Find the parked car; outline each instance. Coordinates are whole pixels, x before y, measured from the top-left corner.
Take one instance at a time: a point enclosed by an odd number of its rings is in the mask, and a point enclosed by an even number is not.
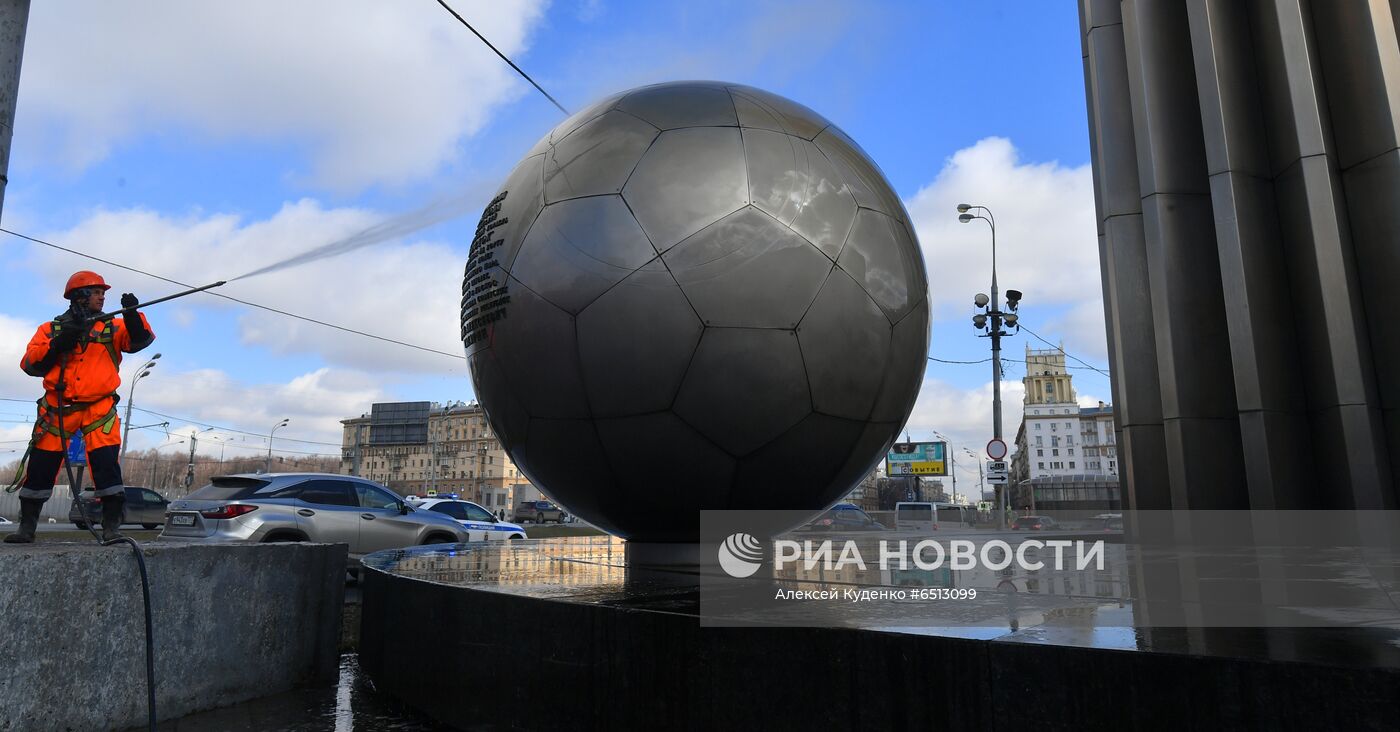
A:
[[[807,529],[822,531],[848,531],[885,530],[885,525],[875,521],[861,509],[853,504],[847,503],[842,503],[834,505],[824,513],[806,525]]]
[[[471,541],[509,540],[527,538],[524,529],[517,524],[502,521],[484,507],[469,501],[445,499],[428,499],[415,504],[415,508],[444,514],[456,520],[468,530]]]
[[[513,518],[516,522],[529,521],[536,523],[543,523],[547,521],[554,521],[558,523],[563,523],[565,516],[564,510],[546,499],[537,501],[525,501],[516,506]]]
[[[154,490],[142,487],[126,486],[122,523],[140,524],[145,529],[154,529],[165,522],[165,516],[170,502]],[[69,520],[80,529],[85,529],[90,525],[97,526],[101,524],[101,497],[96,497],[92,490],[85,490],[79,500],[84,510],[70,503]]]
[[[214,477],[210,484],[171,504],[161,538],[202,541],[242,540],[255,542],[304,541],[348,544],[350,557],[355,561],[374,551],[426,544],[464,542],[469,540],[467,529],[443,513],[419,510],[382,485],[358,477],[318,473],[268,473]]]
[[[10,524],[14,523],[4,516],[0,516],[0,525]]]
[[[1023,516],[1015,519],[1012,526],[1013,531],[1022,529],[1031,530],[1058,530],[1060,527],[1054,519],[1048,516]]]

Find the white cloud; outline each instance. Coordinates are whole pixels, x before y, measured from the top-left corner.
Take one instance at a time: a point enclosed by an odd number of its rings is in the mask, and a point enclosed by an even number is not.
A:
[[[979,463],[986,459],[984,448],[993,435],[993,385],[989,382],[971,389],[961,389],[935,377],[927,377],[924,382],[905,429],[916,440],[936,439],[935,431],[947,438],[954,455],[958,482],[958,492],[975,497],[977,493],[969,488],[977,480]],[[1001,386],[1003,425],[1003,439],[1014,452],[1014,440],[1021,423],[1024,387],[1019,379],[1003,379]],[[951,489],[952,481],[944,481],[945,489]],[[970,456],[963,450],[970,450],[976,457]]]
[[[265,450],[268,442],[262,437],[219,429],[206,432],[196,422],[264,434],[285,417],[291,422],[276,432],[278,449],[337,455],[339,450],[333,445],[300,443],[288,438],[339,445],[341,437],[341,420],[366,412],[373,402],[391,400],[377,377],[358,371],[323,368],[300,375],[285,384],[261,384],[241,382],[226,372],[215,369],[162,373],[162,377],[143,380],[132,421],[137,425],[154,423],[164,419],[141,410],[145,410],[193,421],[174,420],[169,427],[170,439],[180,439],[193,431],[199,433],[198,452],[204,455],[217,455],[225,449],[229,456],[247,457],[253,448]],[[132,448],[156,447],[169,440],[161,429],[132,433]]]
[[[1094,408],[1098,407],[1100,403],[1108,404],[1112,401],[1107,395],[1101,396],[1095,394],[1079,393],[1077,400],[1078,406],[1085,408]]]
[[[462,257],[445,244],[428,242],[403,243],[397,241],[228,284],[216,292],[323,321],[452,354],[461,354],[458,319]],[[382,218],[374,212],[350,208],[326,209],[310,199],[286,205],[269,219],[247,223],[231,215],[175,218],[141,210],[99,211],[66,231],[47,234],[45,238],[88,253],[196,286],[227,278],[357,232]],[[163,311],[149,313],[161,342],[178,342],[201,308],[239,308],[239,337],[243,345],[260,347],[279,355],[316,354],[333,364],[378,372],[464,371],[463,362],[450,357],[393,345],[202,294],[180,301],[187,313],[171,313],[169,328],[162,330]],[[145,301],[177,291],[180,287],[111,268],[102,271],[118,291],[133,291]],[[32,260],[42,279],[61,282],[73,269],[72,257],[39,249]]]
[[[218,141],[267,140],[311,147],[313,171],[297,171],[326,186],[349,191],[373,183],[398,183],[425,175],[455,157],[458,141],[482,128],[495,110],[528,89],[508,67],[458,22],[434,4],[349,0],[250,1],[227,3],[137,1],[102,3],[51,0],[33,5],[27,36],[16,137],[77,169],[103,159],[117,144],[140,133],[188,134]],[[502,0],[490,3],[459,3],[459,11],[507,55],[520,56],[547,3],[543,0]]]
[[[1106,333],[1102,298],[1095,296],[1075,305],[1060,316],[1047,321],[1044,329],[1036,332],[1060,334],[1063,338],[1066,351],[1103,369],[1108,360]],[[1078,365],[1071,359],[1067,365]],[[1085,295],[1099,295],[1096,291]]]
[[[11,316],[0,314],[0,396],[8,398],[23,398],[32,393],[31,399],[37,399],[42,390],[39,379],[27,375],[20,370],[19,366],[29,341],[35,333],[38,323],[26,322]],[[12,402],[0,402],[4,406],[2,411],[33,413],[33,403],[28,405]]]
[[[959,224],[956,206],[963,202],[990,207],[997,222],[997,273],[1003,296],[1008,287],[1024,291],[1026,305],[1079,304],[1098,299],[1101,290],[1091,173],[1088,165],[1068,169],[1056,163],[1024,164],[1009,139],[987,138],[954,154],[932,183],[906,202],[921,242],[928,267],[930,295],[936,314],[970,315],[973,294],[989,292],[992,264],[989,228],[982,220]],[[1036,331],[1053,340],[1052,335],[1037,327]]]

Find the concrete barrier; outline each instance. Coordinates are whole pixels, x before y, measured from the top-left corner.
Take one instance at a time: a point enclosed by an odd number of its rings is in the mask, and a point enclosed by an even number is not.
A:
[[[306,682],[335,681],[347,551],[344,544],[151,544],[145,546],[153,613],[157,711],[162,720],[280,692]],[[0,545],[0,687],[0,730],[120,729],[146,725],[144,615],[139,572],[130,546],[101,547],[91,543],[43,542],[35,546]]]

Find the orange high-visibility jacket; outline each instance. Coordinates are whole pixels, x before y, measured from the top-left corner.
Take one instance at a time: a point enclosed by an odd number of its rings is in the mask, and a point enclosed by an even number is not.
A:
[[[87,343],[68,356],[66,365],[63,369],[67,381],[64,397],[71,402],[90,402],[116,393],[120,383],[119,367],[123,353],[134,353],[130,334],[122,317],[114,317],[111,322],[97,321],[90,328]],[[34,377],[42,374],[33,373],[31,365],[43,359],[48,353],[54,324],[47,322],[39,326],[29,343],[21,363],[21,369]],[[56,364],[42,375],[45,392],[53,394],[60,375],[60,365]],[[154,341],[154,335],[144,314],[138,314]],[[139,345],[144,348],[148,343]]]
[[[138,312],[138,316],[151,334],[151,340],[134,349],[131,336],[122,317],[91,324],[86,343],[67,356],[66,364],[56,364],[44,373],[36,373],[35,365],[47,355],[54,325],[50,322],[41,324],[30,341],[20,364],[22,371],[33,376],[42,376],[46,402],[53,407],[58,405],[57,384],[62,373],[65,383],[64,400],[66,404],[87,404],[65,414],[64,431],[70,433],[111,414],[115,404],[114,397],[120,384],[119,367],[123,353],[132,353],[154,341],[154,333],[144,315]],[[89,449],[109,444],[119,444],[119,431],[109,427],[100,434],[94,432],[88,444]],[[36,446],[40,449],[59,449],[59,439],[51,435],[45,435]]]

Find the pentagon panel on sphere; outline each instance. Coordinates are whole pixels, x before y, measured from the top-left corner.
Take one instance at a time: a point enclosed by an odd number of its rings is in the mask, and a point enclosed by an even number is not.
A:
[[[569,313],[575,314],[624,278],[656,256],[656,252],[619,196],[611,195],[569,200],[547,206],[532,227],[512,267],[512,275],[532,291]]]
[[[767,214],[752,207],[747,207],[700,231],[666,252],[663,260],[706,325],[761,328],[794,328],[814,298],[832,268],[832,263],[811,243]]]
[[[696,499],[715,505],[726,504],[737,461],[669,412],[632,417],[596,420],[597,429],[609,461],[615,465],[625,465],[628,469],[617,474],[618,490],[626,496],[627,512],[639,523],[649,523],[648,532],[653,533],[652,540],[683,541],[698,534],[699,514],[692,508]],[[655,488],[661,475],[671,490],[659,491]],[[642,444],[656,449],[638,449]],[[658,532],[666,532],[664,537],[654,536]]]
[[[877,166],[854,141],[832,125],[814,139],[814,143],[835,164],[860,206],[879,211],[905,223],[909,220],[902,202],[892,189]]]
[[[503,320],[494,325],[491,348],[502,367],[506,384],[531,417],[568,418],[586,418],[590,416],[583,388],[577,352],[574,318],[510,277],[509,323]]]
[[[924,263],[916,244],[902,223],[872,210],[863,209],[857,212],[855,225],[838,261],[838,266],[852,276],[885,311],[891,323],[899,321],[927,296]]]
[[[579,127],[615,107],[616,103],[622,98],[623,94],[616,94],[587,106],[573,114],[545,135],[526,153],[526,157],[544,153],[553,145],[557,144]]]
[[[733,102],[728,91],[718,84],[712,85],[698,83],[693,85],[684,86],[665,84],[640,89],[626,94],[617,105],[618,109],[633,115],[663,130],[691,127],[716,126],[738,127],[738,123]]]
[[[808,384],[794,331],[764,329],[706,328],[673,408],[677,415],[732,455],[742,457],[772,440],[811,412]]]
[[[642,414],[670,409],[703,331],[703,326],[672,276],[657,259],[624,280],[584,309],[577,319],[578,340],[584,380],[594,415],[599,418]]]
[[[884,379],[870,419],[876,422],[891,422],[903,420],[907,413],[907,405],[915,400],[922,385],[929,348],[928,315],[929,302],[925,299],[902,320],[894,325],[890,347],[891,351],[885,361]]]
[[[550,497],[598,527],[615,534],[623,532],[621,524],[627,517],[624,497],[616,491],[599,490],[600,486],[615,486],[614,474],[592,420],[531,419],[528,429],[530,439],[523,443],[510,446],[510,456],[519,469],[536,485],[547,490]]]
[[[730,85],[729,89],[741,126],[782,132],[811,140],[831,125],[827,120],[807,107],[771,93],[751,87]]]
[[[745,130],[743,134],[748,170],[750,193],[753,204],[817,245],[833,262],[837,258],[851,228],[858,207],[854,198],[832,164],[816,146],[793,136],[764,130]]]
[[[851,449],[860,438],[865,425],[864,421],[843,419],[814,413],[791,427],[755,453],[740,460],[735,480],[734,495],[746,507],[756,509],[776,509],[797,503],[805,493],[820,495],[820,502],[829,505],[850,491],[850,486],[837,483],[834,479],[846,462]]]
[[[658,128],[620,111],[608,111],[584,124],[545,152],[544,169],[545,200],[550,203],[576,197],[620,192],[643,155],[660,133]]]
[[[623,191],[623,196],[658,250],[663,252],[697,231],[748,204],[748,190],[745,161],[740,133],[737,128],[700,127],[663,132],[643,157]]]
[[[818,113],[767,91],[716,82],[677,82],[622,92],[583,109],[545,135],[513,171],[483,213],[472,242],[462,283],[461,332],[476,392],[494,432],[526,478],[569,511],[611,533],[640,542],[694,542],[702,510],[781,508],[819,512],[844,495],[884,456],[912,409],[926,365],[929,313],[923,258],[901,202],[872,160],[848,137]]]
[[[819,413],[851,419],[864,420],[871,415],[881,384],[876,380],[867,378],[867,374],[878,373],[885,367],[891,338],[891,329],[882,311],[846,273],[837,270],[826,282],[798,329],[798,336],[811,385],[814,408]]]

